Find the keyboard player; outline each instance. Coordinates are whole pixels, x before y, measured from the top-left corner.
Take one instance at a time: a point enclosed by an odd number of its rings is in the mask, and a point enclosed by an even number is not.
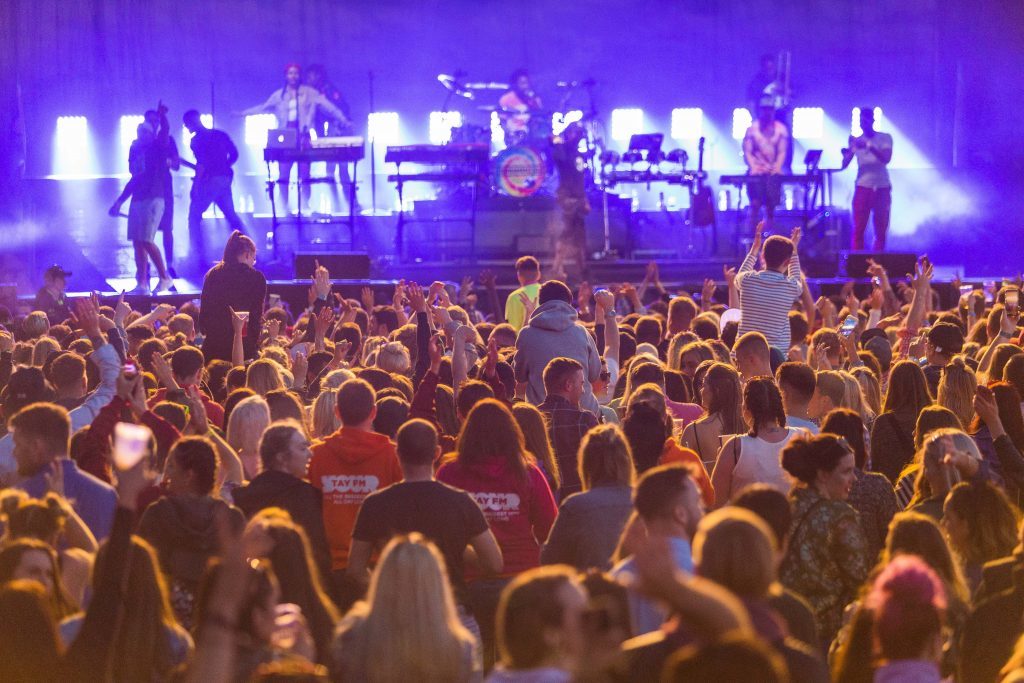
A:
[[[309,141],[309,130],[315,126],[315,114],[321,111],[339,120],[347,120],[345,114],[333,103],[318,90],[301,82],[301,67],[295,63],[286,65],[284,86],[273,92],[265,102],[240,112],[244,116],[270,112],[275,114],[280,128],[292,128],[298,130],[300,141]],[[300,200],[304,206],[308,206],[311,190],[309,183],[310,171],[310,164],[299,162],[298,169],[301,192]],[[281,161],[279,165],[279,182],[285,206],[289,204],[289,185],[292,163]]]
[[[762,98],[759,103],[756,118],[746,132],[742,145],[744,157],[748,167],[748,173],[751,177],[747,184],[747,191],[751,206],[750,215],[751,227],[755,226],[759,220],[762,206],[765,213],[764,222],[768,233],[772,232],[775,207],[780,202],[782,184],[780,178],[790,142],[788,130],[784,124],[776,120],[774,105],[770,98]]]

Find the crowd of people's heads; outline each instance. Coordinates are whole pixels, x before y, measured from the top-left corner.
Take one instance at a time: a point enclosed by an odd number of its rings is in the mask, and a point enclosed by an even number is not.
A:
[[[527,255],[515,262],[516,289],[501,303],[491,275],[480,286],[400,282],[383,305],[368,289],[356,300],[333,294],[327,272],[318,265],[305,311],[276,300],[259,311],[213,300],[136,312],[128,302],[84,298],[65,311],[17,310],[0,327],[0,402],[6,434],[0,440],[0,676],[6,680],[277,680],[456,681],[597,680],[992,680],[1022,669],[1024,527],[1019,508],[1024,490],[1024,355],[1012,282],[986,297],[977,289],[942,305],[925,259],[907,283],[890,282],[876,263],[871,295],[813,296],[791,270],[800,240],[773,236],[760,245],[761,272],[747,265],[726,278],[732,310],[707,282],[701,296],[665,288],[652,265],[642,285],[579,286],[543,279],[540,261]],[[225,262],[254,273],[253,243],[238,232],[225,247]],[[47,288],[64,290],[49,270]]]

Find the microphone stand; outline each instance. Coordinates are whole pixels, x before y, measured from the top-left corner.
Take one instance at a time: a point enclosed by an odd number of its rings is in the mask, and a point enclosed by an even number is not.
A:
[[[377,215],[377,182],[376,171],[375,136],[371,130],[367,133],[371,133],[370,138],[371,174],[371,215]],[[369,100],[370,117],[376,113],[374,99],[374,71],[368,70]]]

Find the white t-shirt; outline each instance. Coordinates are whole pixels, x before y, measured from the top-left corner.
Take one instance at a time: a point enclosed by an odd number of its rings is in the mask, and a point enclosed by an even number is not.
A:
[[[288,121],[291,123],[297,121],[298,115],[298,102],[297,98],[290,98],[288,101]]]
[[[856,186],[874,189],[892,187],[886,165],[872,150],[891,151],[893,147],[893,141],[891,135],[876,131],[872,137],[862,135],[854,140],[853,151],[858,163]],[[860,142],[866,143],[861,147],[857,147]]]

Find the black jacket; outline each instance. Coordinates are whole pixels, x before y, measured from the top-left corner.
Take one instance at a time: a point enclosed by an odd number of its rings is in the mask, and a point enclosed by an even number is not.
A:
[[[237,312],[249,311],[246,336],[243,341],[245,359],[251,359],[255,357],[262,324],[263,310],[267,289],[266,278],[261,272],[245,264],[235,262],[231,264],[220,263],[212,268],[205,277],[202,291],[199,324],[200,329],[205,336],[202,348],[206,363],[213,359],[231,360],[233,332],[229,307]]]
[[[317,563],[326,577],[330,575],[330,553],[323,522],[321,492],[309,483],[286,472],[267,470],[257,475],[246,485],[235,489],[232,495],[236,504],[249,519],[262,510],[271,507],[278,507],[288,512],[296,523],[304,529],[309,539]]]
[[[220,499],[208,496],[188,495],[174,495],[159,499],[146,508],[139,522],[137,534],[153,545],[159,556],[161,567],[164,573],[187,584],[197,585],[205,570],[209,559],[219,554],[219,542],[216,521],[218,515],[226,512],[236,529],[241,529],[245,521],[241,511]]]

